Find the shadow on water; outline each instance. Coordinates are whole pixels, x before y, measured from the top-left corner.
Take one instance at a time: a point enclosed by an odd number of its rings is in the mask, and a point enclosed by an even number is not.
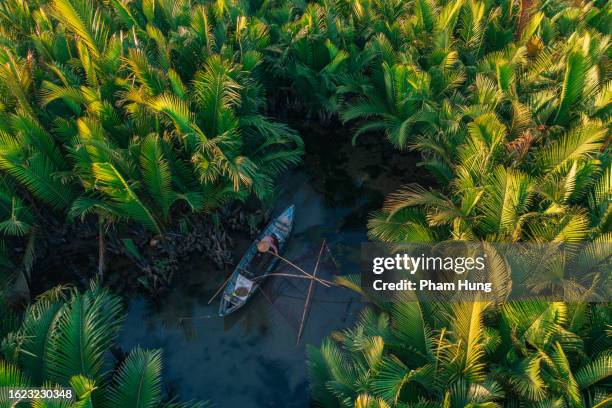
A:
[[[141,299],[131,300],[121,344],[126,350],[138,345],[148,348],[162,348],[164,353],[164,377],[183,399],[209,400],[217,407],[269,407],[300,408],[310,406],[308,386],[305,344],[318,345],[331,331],[345,328],[355,321],[363,305],[355,294],[340,288],[318,288],[308,318],[301,343],[296,347],[297,327],[259,293],[241,310],[225,319],[217,317],[218,303],[206,304],[224,278],[220,271],[205,270],[197,260],[189,261],[190,267],[183,269],[172,292],[154,304]],[[381,205],[384,195],[405,183],[416,181],[415,158],[408,154],[390,153],[386,141],[371,139],[360,148],[346,147],[346,141],[329,141],[325,143],[310,143],[303,167],[288,175],[281,183],[282,191],[275,205],[275,215],[292,202],[297,207],[294,229],[285,254],[290,259],[296,259],[308,251],[316,254],[316,248],[325,237],[339,266],[339,274],[357,273],[361,243],[367,240],[366,225],[368,213]],[[290,312],[297,316],[302,315],[300,308]]]

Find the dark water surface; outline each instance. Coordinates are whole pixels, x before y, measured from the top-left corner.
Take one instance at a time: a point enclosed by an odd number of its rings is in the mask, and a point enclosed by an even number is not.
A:
[[[363,306],[358,296],[344,289],[317,287],[301,343],[296,347],[296,336],[305,296],[273,306],[259,293],[241,310],[224,319],[217,316],[218,300],[207,306],[209,299],[223,280],[227,272],[206,270],[197,263],[175,276],[176,287],[155,305],[140,298],[130,302],[128,315],[120,345],[126,350],[139,345],[146,348],[162,348],[164,355],[164,377],[182,399],[209,400],[215,407],[230,408],[270,407],[299,408],[310,406],[306,360],[306,344],[318,345],[330,332],[348,327],[354,322]],[[413,179],[413,157],[399,155],[400,163],[392,166],[378,142],[374,141],[361,149],[336,150],[331,143],[328,149],[308,153],[303,167],[281,180],[281,192],[275,204],[275,215],[290,203],[296,206],[295,224],[285,255],[291,260],[315,256],[324,237],[337,261],[339,274],[357,273],[361,243],[367,240],[366,231],[367,214],[373,209],[379,208],[384,195],[404,182]]]

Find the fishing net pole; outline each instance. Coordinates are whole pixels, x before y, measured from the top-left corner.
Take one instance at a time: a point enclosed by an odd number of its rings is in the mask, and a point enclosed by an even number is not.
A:
[[[268,277],[265,284],[260,287],[263,294],[274,309],[279,312],[289,324],[297,329],[297,339],[298,343],[306,329],[308,318],[312,308],[322,308],[325,313],[325,308],[321,304],[327,301],[326,297],[331,296],[341,289],[333,283],[334,279],[338,274],[338,267],[329,247],[325,241],[320,246],[309,249],[297,259],[293,258],[288,262],[281,260],[278,266]]]

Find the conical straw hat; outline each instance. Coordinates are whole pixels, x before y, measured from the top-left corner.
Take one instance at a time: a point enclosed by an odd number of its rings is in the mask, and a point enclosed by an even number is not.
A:
[[[267,252],[270,248],[270,244],[267,240],[263,240],[259,242],[258,241],[257,248],[259,252]]]

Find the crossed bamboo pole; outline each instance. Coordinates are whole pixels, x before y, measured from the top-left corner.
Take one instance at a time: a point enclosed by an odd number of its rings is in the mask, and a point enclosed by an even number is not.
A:
[[[296,342],[296,347],[299,343],[303,332],[303,329],[306,318],[310,304],[312,291],[314,284],[316,278],[315,277],[317,273],[319,264],[325,245],[325,239],[324,239],[319,252],[318,256],[313,273],[313,275],[309,285],[307,296],[305,302],[300,325]]]
[[[304,326],[310,305],[315,281],[327,287],[334,285],[334,283],[330,281],[316,277],[321,257],[327,241],[324,239],[319,252],[313,273],[311,274],[287,259],[274,252],[270,251],[271,254],[289,265],[305,275],[305,276],[281,273],[272,273],[262,276],[255,277],[254,279],[262,279],[265,277],[270,276],[289,277],[294,278],[309,279],[310,282],[304,306],[297,337],[296,346],[299,344],[303,333]],[[210,304],[221,292],[227,285],[233,274],[232,272],[217,290],[207,303]],[[272,303],[265,293],[262,291],[267,300],[272,304]]]
[[[315,274],[310,274],[300,267],[296,265],[287,259],[276,253],[272,252],[270,253],[278,258],[299,271],[305,275],[309,278],[315,280],[325,286],[330,287],[334,283],[318,278],[316,278]],[[321,256],[323,248],[325,244],[325,239],[324,241],[319,254],[319,258],[317,260],[317,266]],[[291,275],[296,277],[298,275]],[[316,266],[315,269],[316,272]]]
[[[213,300],[217,297],[226,286],[231,278],[233,274],[231,272],[227,278],[217,290],[213,296],[210,299],[207,304],[211,304]]]
[[[327,284],[326,286],[328,287],[334,283],[332,282],[327,280],[321,279],[313,279],[312,277],[285,273],[270,273],[264,276],[258,276],[254,278],[253,279],[253,280],[260,279],[277,276],[280,277],[288,277],[300,279],[316,280],[322,284]]]

